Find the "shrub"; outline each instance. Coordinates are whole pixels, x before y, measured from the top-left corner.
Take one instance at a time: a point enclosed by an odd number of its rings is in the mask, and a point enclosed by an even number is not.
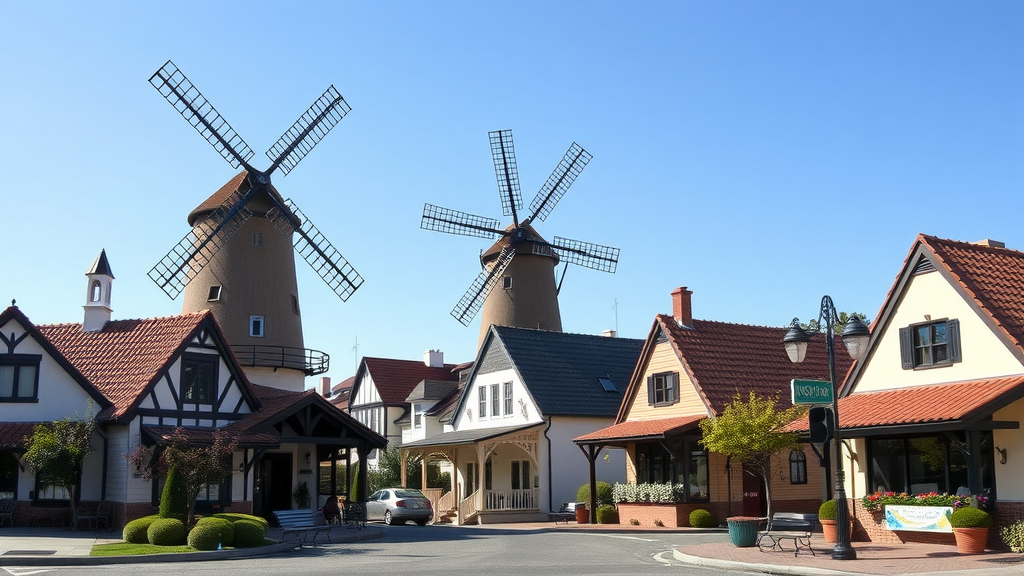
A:
[[[615,507],[609,504],[598,506],[596,513],[597,524],[618,524],[619,522],[618,513]]]
[[[969,507],[962,507],[954,510],[950,518],[951,527],[958,528],[990,527],[994,524],[990,514],[980,509]]]
[[[159,514],[160,518],[176,518],[183,521],[187,518],[189,507],[187,490],[184,479],[178,473],[176,469],[172,467],[169,471],[161,495]]]
[[[198,550],[215,550],[222,546],[232,546],[235,533],[232,522],[222,518],[207,517],[199,520],[188,534],[187,544]]]
[[[690,526],[704,528],[713,527],[717,525],[713,516],[710,512],[704,509],[694,509],[689,515],[689,522]]]
[[[676,503],[683,502],[685,498],[685,485],[668,483],[662,484],[652,484],[648,483],[636,484],[626,484],[616,483],[612,489],[612,500],[617,503],[621,502],[630,503]]]
[[[606,482],[599,481],[596,483],[597,495],[597,503],[599,507],[603,505],[609,505],[614,503],[612,486]],[[589,506],[590,494],[590,485],[588,483],[583,485],[578,489],[576,497],[578,502],[586,502]]]
[[[233,524],[243,520],[251,522],[261,526],[264,537],[269,529],[269,524],[266,519],[258,516],[240,513],[218,513],[209,516],[213,518],[222,518],[233,523]]]
[[[989,500],[987,496],[981,495],[952,495],[943,493],[931,492],[914,495],[889,491],[881,491],[862,496],[862,504],[868,511],[881,511],[885,505],[910,505],[933,506],[950,506],[956,509],[962,507],[970,506],[972,498],[976,498],[979,506],[983,507],[987,506]]]
[[[629,520],[630,525],[636,526],[640,525],[640,521],[637,519],[633,518]]]
[[[820,506],[818,512],[818,520],[836,520],[836,499],[824,501]]]
[[[180,520],[176,518],[158,518],[151,523],[147,531],[148,540],[149,544],[161,546],[174,546],[181,545],[186,543],[186,531],[184,523]]]
[[[660,519],[654,519],[653,523],[655,524],[653,525],[660,527],[664,527],[664,524],[662,520]]]
[[[123,529],[123,538],[127,543],[136,544],[148,544],[149,542],[147,533],[148,529],[152,523],[160,518],[158,515],[151,515],[133,520],[127,523]]]
[[[238,548],[244,548],[260,546],[264,543],[266,536],[266,531],[263,525],[253,521],[242,519],[233,523],[234,533],[234,545]]]
[[[1018,519],[1012,523],[1001,528],[1000,535],[1003,543],[1012,551],[1018,553],[1024,552],[1024,520]]]

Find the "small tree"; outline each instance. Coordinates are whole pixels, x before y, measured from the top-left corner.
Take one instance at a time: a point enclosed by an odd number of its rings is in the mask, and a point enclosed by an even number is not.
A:
[[[778,398],[764,398],[752,392],[746,401],[737,393],[732,402],[715,418],[701,420],[700,425],[703,437],[701,442],[708,450],[729,456],[741,462],[760,477],[764,483],[769,517],[771,513],[771,460],[773,455],[780,451],[793,449],[799,446],[797,433],[780,431],[781,427],[793,421],[803,413],[803,407],[795,406],[784,409],[778,409]]]
[[[21,460],[35,471],[40,487],[59,487],[67,491],[70,499],[73,522],[77,522],[77,501],[79,496],[76,490],[83,463],[91,451],[90,441],[95,428],[95,424],[90,412],[85,418],[70,417],[47,424],[39,424],[35,427],[31,436],[25,438],[26,451]]]
[[[178,473],[177,469],[172,467],[167,474],[161,497],[159,511],[159,516],[167,518],[177,518],[183,522],[187,519],[188,505],[188,495],[186,487],[182,478]]]

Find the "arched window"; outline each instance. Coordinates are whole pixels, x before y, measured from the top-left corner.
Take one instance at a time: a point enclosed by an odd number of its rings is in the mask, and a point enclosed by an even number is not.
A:
[[[99,280],[94,280],[91,284],[90,288],[89,299],[90,302],[99,302],[101,299],[101,285]]]
[[[792,450],[789,457],[790,473],[790,480],[791,484],[807,484],[807,470],[806,457],[803,451],[797,450]]]

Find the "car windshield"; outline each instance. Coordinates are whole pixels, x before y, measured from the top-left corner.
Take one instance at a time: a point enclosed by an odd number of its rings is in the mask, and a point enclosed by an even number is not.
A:
[[[394,490],[396,497],[401,498],[426,498],[419,490],[405,489]]]

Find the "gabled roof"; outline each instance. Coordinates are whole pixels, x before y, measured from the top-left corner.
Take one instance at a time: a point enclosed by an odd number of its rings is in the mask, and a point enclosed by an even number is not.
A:
[[[1009,377],[967,381],[852,394],[839,400],[842,430],[851,430],[898,426],[951,423],[957,423],[956,429],[962,429],[990,416],[995,412],[1024,396],[1024,376]],[[804,431],[808,429],[807,418],[801,418],[786,426],[787,430]]]
[[[922,262],[930,264],[950,282],[978,312],[979,317],[989,325],[1023,363],[1024,361],[1024,252],[999,247],[938,238],[920,233],[915,240],[906,259],[890,290],[872,327],[872,335],[867,358],[854,367],[846,381],[845,393],[855,386],[861,367],[869,363],[876,340],[886,330],[907,285]]]
[[[457,364],[445,364],[441,367],[432,368],[419,361],[369,357],[364,357],[357,372],[351,394],[355,396],[365,374],[369,373],[384,405],[396,406],[406,404],[405,400],[416,386],[423,380],[458,380]]]
[[[639,339],[619,338],[492,325],[480,350],[480,358],[491,346],[498,346],[505,352],[537,407],[544,416],[587,416],[610,417],[616,413],[644,341]],[[599,378],[609,378],[616,388],[614,392],[604,391]]]
[[[107,322],[101,331],[83,332],[81,324],[58,324],[38,327],[39,331],[103,396],[111,406],[100,414],[101,419],[117,419],[127,416],[141,401],[144,393],[159,377],[160,372],[172,363],[190,344],[194,336],[205,326],[219,343],[225,359],[244,383],[244,377],[211,312],[202,312],[150,319],[116,320]],[[243,383],[240,388],[255,407],[257,403]]]
[[[406,402],[431,401],[438,401],[448,397],[455,390],[459,387],[459,382],[455,380],[440,381],[436,380],[423,380],[415,386],[406,399]]]
[[[612,442],[617,441],[631,441],[655,439],[663,439],[681,433],[695,429],[699,421],[705,418],[705,414],[686,416],[629,421],[613,425],[575,438],[574,443],[592,443],[598,441]]]
[[[645,383],[644,376],[647,359],[652,352],[659,334],[664,334],[712,415],[722,412],[738,393],[745,397],[753,392],[762,397],[779,397],[781,405],[790,405],[790,383],[792,379],[810,379],[829,380],[827,353],[823,335],[818,335],[811,340],[804,363],[795,364],[789,360],[782,341],[788,329],[693,319],[693,328],[681,327],[671,315],[657,315],[646,344],[643,361],[638,363],[615,423],[624,422],[632,399]],[[841,343],[841,337],[836,337],[836,379],[844,375],[852,362]]]

